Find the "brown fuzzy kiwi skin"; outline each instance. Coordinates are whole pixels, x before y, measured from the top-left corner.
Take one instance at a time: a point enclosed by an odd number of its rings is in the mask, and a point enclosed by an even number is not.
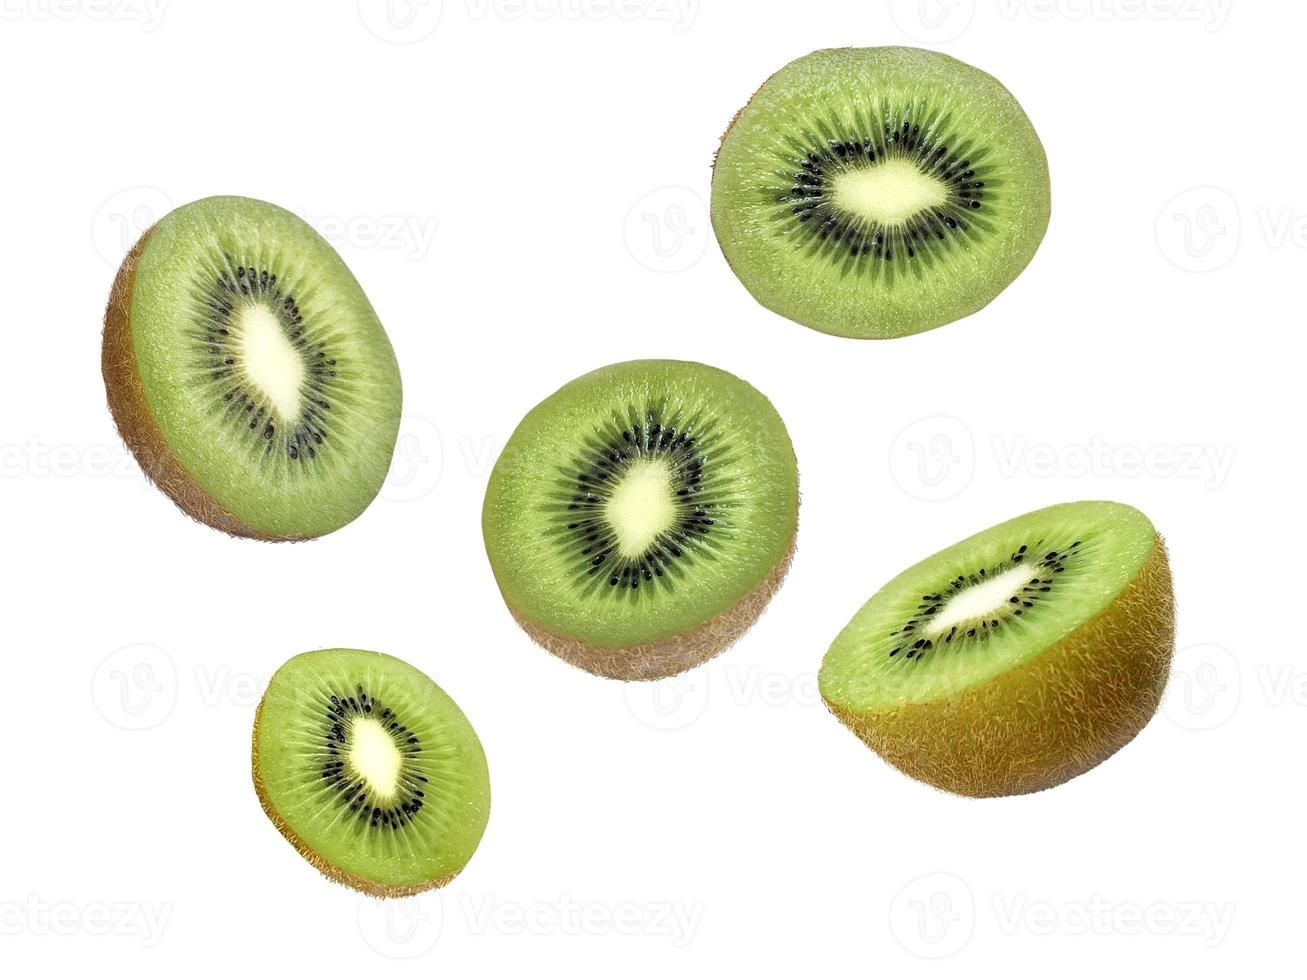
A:
[[[302,537],[270,535],[252,528],[238,519],[201,488],[171,450],[149,406],[138,369],[132,330],[131,308],[139,259],[154,229],[154,225],[141,236],[128,254],[115,277],[105,315],[102,351],[102,369],[110,411],[120,434],[147,477],[182,510],[196,520],[234,536],[270,541],[306,540]]]
[[[952,793],[977,798],[1033,793],[1058,785],[1095,767],[1131,741],[1156,712],[1169,674],[1175,639],[1173,586],[1165,547],[1159,536],[1140,571],[1105,610],[1033,660],[954,696],[865,716],[827,702],[828,709],[884,759],[911,777]]]
[[[276,828],[304,859],[328,879],[371,896],[379,898],[398,898],[410,896],[447,885],[460,873],[461,869],[443,877],[410,885],[396,886],[382,884],[360,876],[332,864],[310,848],[289,826],[272,804],[262,779],[259,763],[259,738],[264,702],[261,701],[256,711],[252,742],[252,774],[255,790],[263,811]]]
[[[793,539],[786,552],[759,585],[729,608],[696,628],[648,643],[622,647],[599,647],[548,630],[522,617],[509,605],[510,612],[521,627],[535,642],[571,665],[603,677],[627,681],[645,681],[666,678],[696,667],[718,655],[740,639],[757,620],[784,580],[793,558],[796,543]]]

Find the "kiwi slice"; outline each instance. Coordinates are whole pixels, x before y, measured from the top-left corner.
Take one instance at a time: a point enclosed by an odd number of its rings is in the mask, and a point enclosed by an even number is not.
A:
[[[400,375],[391,345],[362,289],[333,248],[302,219],[272,204],[238,197],[211,197],[171,211],[140,238],[117,273],[106,313],[102,363],[110,408],[120,433],[150,479],[190,516],[235,535],[274,540],[313,538],[336,529],[356,518],[377,494],[386,476],[397,437],[401,402]]]
[[[857,338],[897,337],[938,327],[981,309],[1015,279],[1034,255],[1049,221],[1050,193],[1046,154],[1029,120],[1009,91],[989,74],[942,54],[909,47],[821,50],[793,62],[771,77],[737,116],[724,137],[714,168],[711,212],[713,225],[728,263],[756,299],[767,308],[822,332]]]
[[[408,895],[447,884],[468,863],[482,836],[489,814],[489,780],[484,752],[471,724],[451,698],[427,676],[401,660],[379,653],[346,648],[303,653],[287,661],[273,676],[257,710],[253,732],[253,781],[263,809],[276,827],[314,867],[331,879],[380,898]]]
[[[797,528],[798,484],[795,456],[786,428],[770,402],[751,385],[724,371],[691,361],[645,360],[610,365],[571,382],[532,409],[514,432],[492,472],[483,510],[483,530],[491,566],[510,611],[533,639],[570,663],[599,675],[630,680],[668,676],[704,662],[734,642],[760,614],[788,571]]]
[[[1093,768],[1131,740],[1155,713],[1169,670],[1174,644],[1174,600],[1166,551],[1151,522],[1136,509],[1109,501],[1060,504],[1010,520],[945,549],[895,577],[863,606],[829,649],[818,676],[821,695],[834,714],[890,763],[917,779],[958,794],[981,797],[1032,792],[1054,786]]]

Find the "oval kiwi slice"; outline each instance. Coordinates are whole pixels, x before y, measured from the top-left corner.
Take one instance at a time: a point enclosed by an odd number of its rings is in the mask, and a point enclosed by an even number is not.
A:
[[[954,793],[982,797],[1032,792],[1059,784],[1096,766],[1131,740],[1155,713],[1168,675],[1174,644],[1174,606],[1170,572],[1163,543],[1146,516],[1131,507],[1107,501],[1055,505],[1003,523],[954,545],[899,574],[867,602],[829,648],[818,676],[821,694],[833,713],[889,762],[911,776]]]
[[[212,197],[175,209],[146,232],[128,255],[115,280],[105,319],[103,370],[111,411],[122,436],[148,476],[190,516],[232,534],[272,540],[313,538],[336,529],[358,516],[377,494],[387,474],[400,423],[401,389],[398,367],[389,340],[361,288],[335,250],[303,220],[273,204],[237,197]]]
[[[481,839],[489,814],[489,778],[483,749],[471,725],[456,704],[430,678],[401,660],[380,653],[336,648],[299,654],[276,671],[258,708],[253,729],[253,779],[261,805],[275,826],[315,868],[331,879],[381,898],[408,895],[446,884],[467,864]]]
[[[615,364],[576,379],[535,407],[515,430],[492,473],[484,504],[483,527],[490,562],[507,605],[528,634],[551,652],[593,673],[625,680],[669,676],[705,661],[733,643],[756,619],[785,576],[794,545],[798,503],[796,459],[786,428],[769,401],[749,384],[723,371],[693,362],[654,360]]]
[[[1011,283],[1033,257],[1049,221],[1050,195],[1046,154],[1029,120],[1009,91],[989,74],[942,54],[909,47],[821,50],[793,62],[771,77],[738,115],[724,137],[714,168],[711,211],[713,225],[729,265],[757,300],[771,310],[823,332],[858,338],[897,337],[934,328],[979,310]]]

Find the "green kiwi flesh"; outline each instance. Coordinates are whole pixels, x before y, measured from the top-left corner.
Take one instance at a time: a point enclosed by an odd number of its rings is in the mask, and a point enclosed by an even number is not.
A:
[[[695,666],[732,644],[759,615],[788,569],[797,527],[798,479],[794,453],[786,428],[770,402],[749,384],[724,371],[694,362],[649,360],[610,365],[571,382],[530,411],[509,440],[491,475],[483,511],[483,530],[490,563],[507,605],[528,634],[555,654],[593,673],[629,680],[663,677]]]
[[[483,834],[489,814],[489,781],[485,756],[473,728],[458,706],[431,679],[405,662],[377,652],[333,648],[301,654],[288,661],[273,676],[257,711],[253,734],[253,779],[261,805],[275,826],[315,868],[331,879],[380,898],[408,895],[446,884],[468,863]]]
[[[110,407],[119,431],[149,477],[189,515],[232,534],[274,540],[311,538],[333,531],[357,517],[378,493],[389,468],[400,420],[401,386],[395,352],[360,286],[333,248],[302,219],[274,205],[240,197],[212,197],[171,211],[142,236],[119,270],[106,313],[102,365]]]
[[[1166,548],[1143,513],[1123,504],[1093,501],[1055,505],[1005,522],[946,549],[899,574],[865,604],[831,645],[819,672],[819,689],[830,710],[885,759],[911,776],[953,793],[980,797],[1028,793],[1059,784],[1096,766],[1131,740],[1155,713],[1169,672],[1174,645],[1174,601]]]
[[[980,310],[1016,278],[1034,255],[1049,221],[1050,193],[1046,155],[1032,125],[1012,94],[989,74],[942,54],[908,47],[821,50],[794,61],[770,78],[738,115],[724,137],[713,170],[711,220],[727,261],[745,286],[764,307],[817,330],[846,337],[888,339],[932,329]]]

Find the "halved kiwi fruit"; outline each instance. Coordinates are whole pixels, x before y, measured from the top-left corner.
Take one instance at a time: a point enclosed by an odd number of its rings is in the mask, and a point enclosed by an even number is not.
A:
[[[1010,284],[1031,260],[1046,230],[1050,209],[1049,175],[1044,150],[1027,116],[1010,92],[989,74],[942,54],[909,47],[820,50],[791,63],[770,78],[737,116],[725,135],[713,170],[712,223],[728,263],[755,298],[767,308],[822,332],[857,338],[897,337],[934,328],[978,311]]]
[[[781,583],[790,562],[797,528],[798,482],[794,452],[784,424],[768,400],[751,385],[728,373],[693,361],[645,360],[607,366],[569,383],[531,410],[512,435],[491,475],[483,512],[483,529],[490,563],[508,607],[531,638],[570,663],[597,674],[629,680],[665,677],[701,663],[729,646],[752,624]]]
[[[240,197],[211,197],[173,210],[146,232],[129,253],[114,282],[105,320],[102,364],[110,408],[120,433],[148,476],[191,517],[235,535],[274,540],[313,538],[336,529],[356,518],[378,493],[389,468],[400,421],[401,383],[394,352],[365,294],[338,254],[302,219],[274,205]]]
[[[431,679],[407,663],[382,653],[336,648],[299,654],[276,671],[258,708],[253,729],[253,779],[261,805],[275,826],[315,868],[331,879],[380,898],[409,895],[446,884],[467,864],[481,839],[489,814],[489,778],[483,749],[471,725],[456,704]]]
[[[830,647],[819,672],[820,693],[833,713],[885,759],[909,775],[953,793],[981,797],[1028,793],[1056,785],[1093,768],[1130,741],[1155,713],[1168,676],[1174,644],[1174,601],[1166,550],[1151,522],[1136,509],[1108,501],[1054,505],[995,526],[936,554],[895,577],[863,606]]]

